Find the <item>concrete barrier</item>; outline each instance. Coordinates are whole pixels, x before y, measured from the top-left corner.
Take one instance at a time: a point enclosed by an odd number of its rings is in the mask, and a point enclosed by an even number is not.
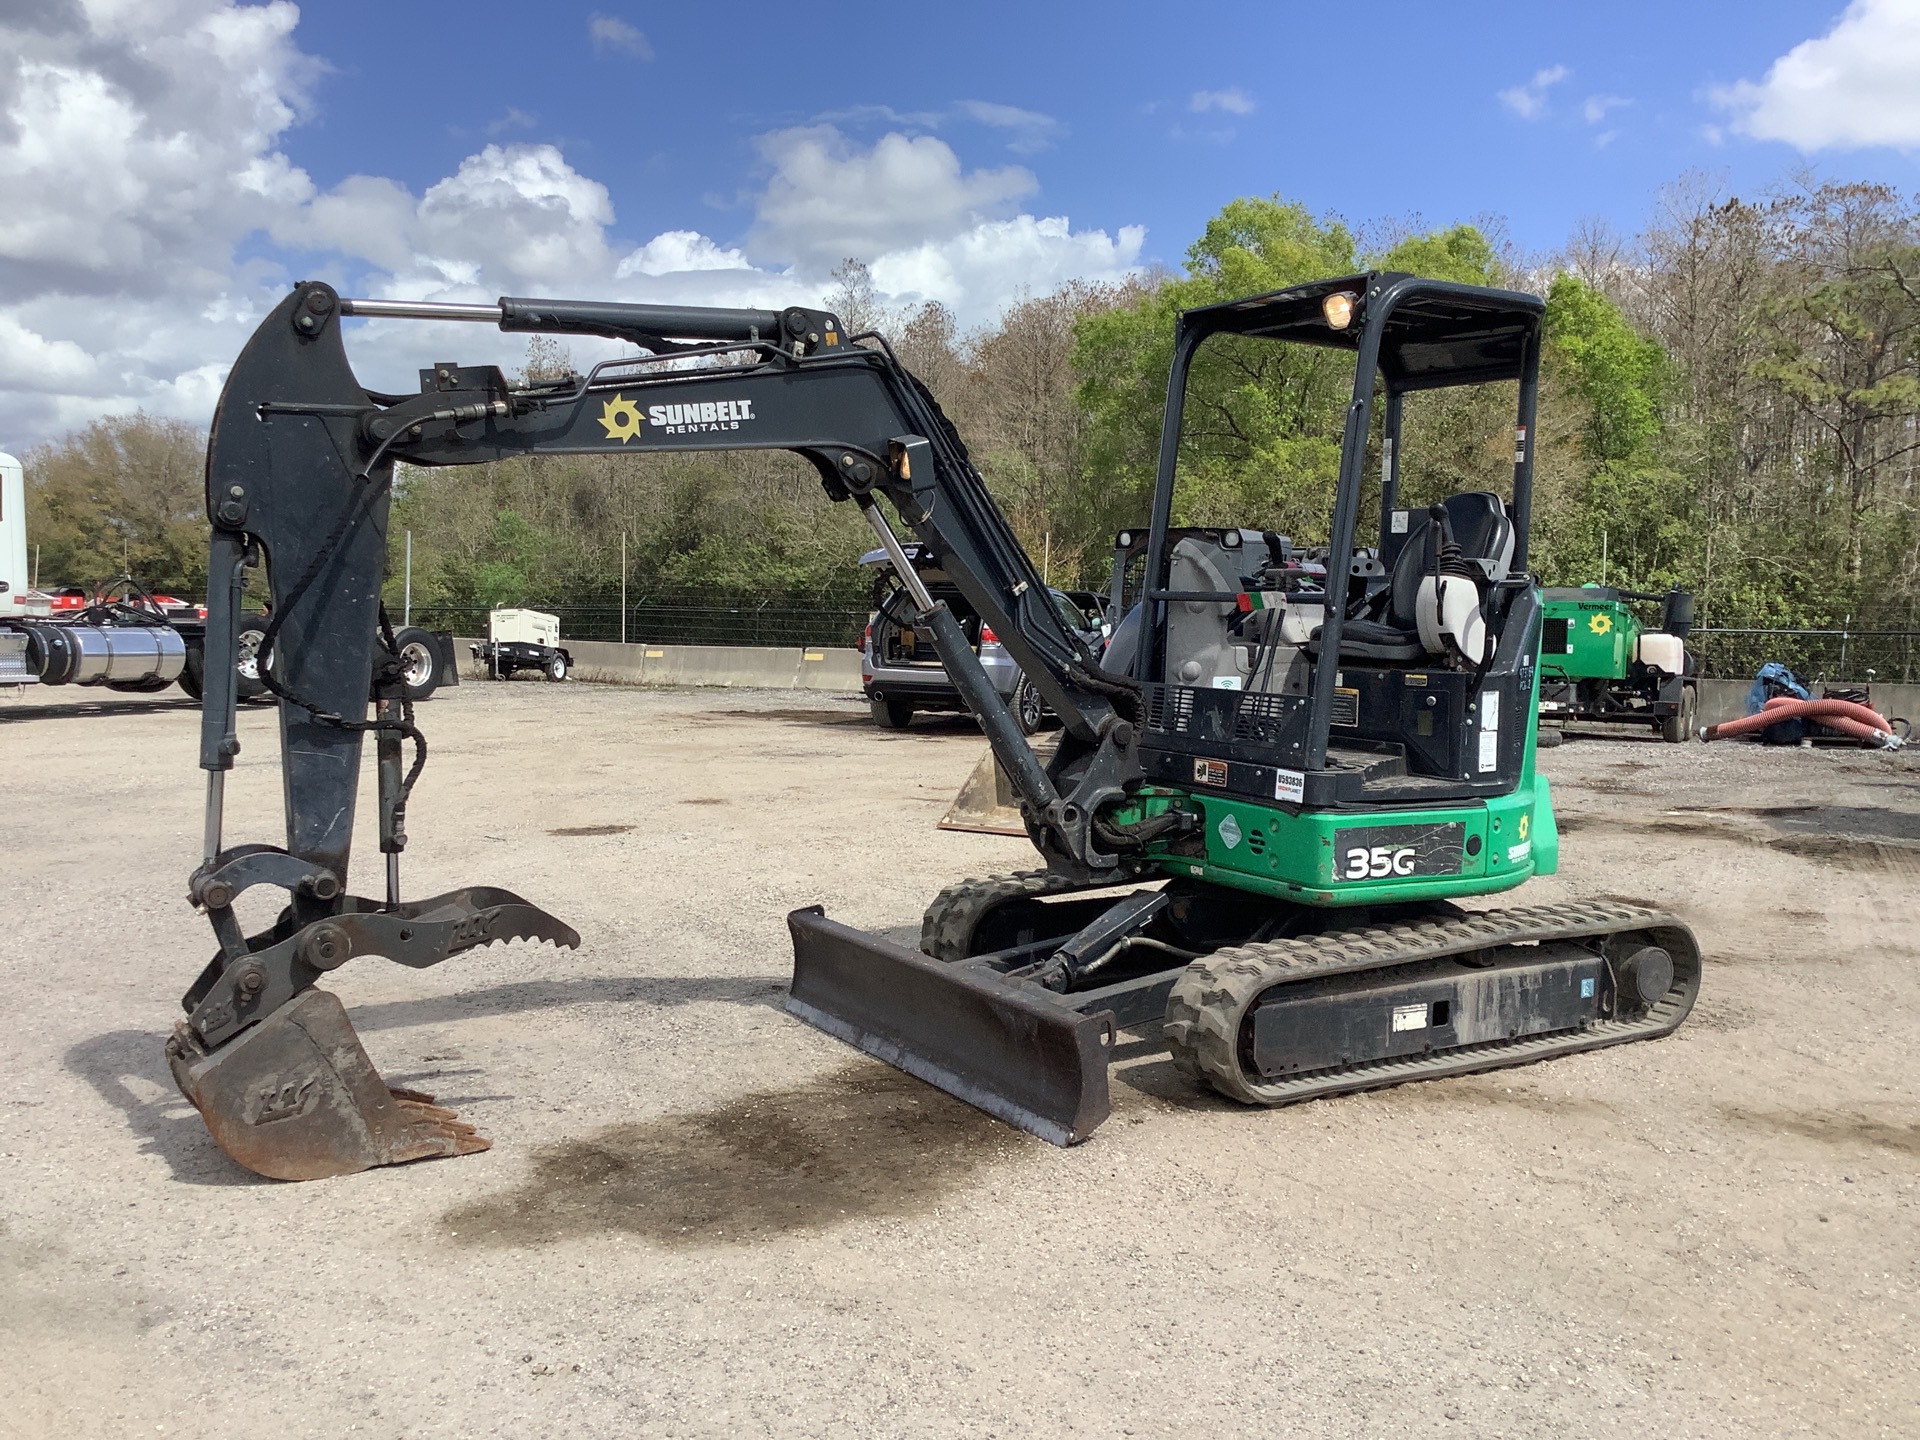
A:
[[[778,647],[676,646],[563,639],[562,643],[573,658],[575,677],[583,681],[635,685],[793,689],[857,692],[861,685],[860,656],[857,650],[827,647],[790,648]],[[484,679],[486,668],[473,658],[469,647],[479,641],[463,637],[456,641],[464,675]]]
[[[825,646],[812,648],[648,645],[563,639],[574,659],[577,678],[606,683],[667,686],[808,689],[847,693],[859,691],[861,682],[859,651]],[[1697,725],[1717,724],[1743,715],[1751,680],[1708,679],[1699,681]],[[1920,684],[1875,684],[1871,689],[1874,706],[1889,717],[1901,715],[1920,725]],[[471,637],[458,637],[454,643],[465,678],[485,678],[485,669],[470,656]]]

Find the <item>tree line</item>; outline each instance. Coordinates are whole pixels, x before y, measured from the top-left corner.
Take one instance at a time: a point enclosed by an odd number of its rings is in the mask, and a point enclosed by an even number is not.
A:
[[[1536,457],[1534,563],[1547,583],[1691,588],[1708,624],[1920,629],[1920,539],[1915,460],[1920,448],[1920,207],[1880,185],[1799,183],[1756,200],[1727,197],[1697,178],[1669,187],[1638,237],[1584,225],[1559,255],[1529,262],[1481,226],[1356,228],[1278,197],[1235,199],[1210,220],[1178,271],[1024,297],[988,326],[964,333],[941,304],[890,310],[857,259],[842,266],[829,304],[852,330],[879,329],[954,420],[1013,526],[1056,585],[1101,584],[1114,531],[1143,521],[1153,481],[1175,315],[1181,309],[1373,267],[1531,290],[1547,297],[1547,321]],[[852,507],[828,504],[811,469],[789,455],[741,452],[664,456],[533,457],[445,470],[404,469],[394,487],[392,600],[399,599],[401,535],[412,531],[415,608],[615,602],[624,570],[632,603],[688,597],[859,608],[869,583],[854,563],[872,540]],[[1175,518],[1278,530],[1305,544],[1325,538],[1350,367],[1342,355],[1222,336],[1205,346],[1192,372]],[[183,594],[204,590],[201,435],[178,421],[109,417],[27,455],[30,531],[45,582],[95,583],[129,570],[155,588]],[[1410,398],[1402,448],[1403,487],[1414,504],[1465,489],[1505,488],[1512,386]],[[525,378],[549,379],[572,368],[564,343],[537,336],[527,355]]]

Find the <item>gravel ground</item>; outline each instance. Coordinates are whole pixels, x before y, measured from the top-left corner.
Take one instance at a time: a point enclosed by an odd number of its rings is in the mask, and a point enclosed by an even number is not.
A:
[[[1920,1432],[1916,1216],[1920,1085],[1911,1057],[1920,1009],[1920,761],[1909,756],[1585,739],[1542,754],[1563,819],[1563,872],[1522,892],[1531,901],[1604,893],[1665,904],[1693,924],[1708,957],[1702,1000],[1676,1037],[1516,1070],[1256,1113],[1190,1090],[1149,1045],[1128,1047],[1109,1124],[1072,1152],[1035,1142],[840,1046],[783,1014],[787,909],[819,901],[839,920],[909,932],[940,884],[1031,863],[1025,842],[932,828],[982,744],[958,721],[879,734],[853,699],[744,692],[663,692],[531,683],[461,687],[422,710],[435,750],[411,809],[408,893],[502,883],[576,924],[582,949],[487,948],[425,973],[360,961],[333,980],[388,1081],[433,1090],[496,1141],[488,1154],[297,1186],[260,1181],[227,1162],[170,1084],[160,1045],[211,938],[181,897],[200,834],[191,707],[154,703],[42,716],[0,699],[0,842],[8,859],[0,980],[12,1055],[0,1084],[0,1420],[4,1435],[966,1436],[1239,1434],[1505,1436],[1912,1435]],[[271,712],[248,712],[228,840],[280,838]]]

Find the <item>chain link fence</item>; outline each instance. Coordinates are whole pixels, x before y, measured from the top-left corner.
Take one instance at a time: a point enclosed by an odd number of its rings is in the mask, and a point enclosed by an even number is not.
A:
[[[1686,644],[1700,665],[1700,673],[1708,678],[1751,679],[1765,662],[1782,662],[1804,682],[1850,682],[1913,683],[1920,680],[1920,631],[1778,629],[1699,627],[1693,631]]]

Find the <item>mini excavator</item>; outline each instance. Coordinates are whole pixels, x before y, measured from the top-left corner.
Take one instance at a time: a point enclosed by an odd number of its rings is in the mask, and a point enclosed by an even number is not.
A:
[[[203,858],[188,887],[220,947],[189,991],[168,1051],[175,1078],[228,1155],[261,1174],[298,1180],[485,1148],[488,1142],[428,1096],[384,1085],[323,977],[362,955],[422,968],[488,942],[579,942],[572,928],[511,891],[487,887],[403,900],[399,872],[409,792],[426,754],[380,602],[393,467],[471,464],[526,454],[777,448],[810,461],[830,499],[861,508],[1012,785],[1042,866],[947,888],[926,911],[919,950],[836,923],[815,907],[793,912],[790,1010],[805,1021],[1052,1143],[1080,1142],[1106,1117],[1116,1032],[1159,1030],[1180,1070],[1233,1100],[1263,1106],[1517,1064],[1670,1033],[1688,1014],[1700,981],[1699,946],[1674,916],[1608,900],[1498,908],[1462,906],[1555,870],[1559,846],[1546,782],[1533,765],[1542,596],[1527,567],[1542,303],[1537,296],[1371,272],[1191,310],[1178,319],[1154,494],[1136,602],[1098,658],[1064,622],[938,403],[877,336],[849,336],[833,314],[517,299],[476,306],[345,299],[322,283],[301,283],[262,323],[231,371],[209,439],[210,590],[200,764],[209,773]],[[1174,493],[1189,372],[1200,347],[1221,337],[1346,352],[1354,366],[1326,545],[1315,558],[1261,529],[1175,525]],[[355,380],[341,336],[347,317],[479,322],[510,332],[613,337],[641,352],[550,383],[511,384],[495,367],[436,363],[413,394],[370,393]],[[1421,391],[1502,383],[1518,393],[1510,484],[1409,508],[1399,498],[1403,401]],[[272,598],[260,672],[279,700],[287,844],[225,844],[223,786],[237,751],[232,653],[247,566],[264,559]],[[986,678],[953,613],[927,593],[881,500],[939,561],[1063,722],[1059,746],[1043,764]],[[367,735],[376,749],[384,898],[348,892],[356,781]],[[243,934],[233,900],[257,884],[286,891],[286,909],[262,934]],[[1378,534],[1358,543],[1362,514],[1377,500]]]

